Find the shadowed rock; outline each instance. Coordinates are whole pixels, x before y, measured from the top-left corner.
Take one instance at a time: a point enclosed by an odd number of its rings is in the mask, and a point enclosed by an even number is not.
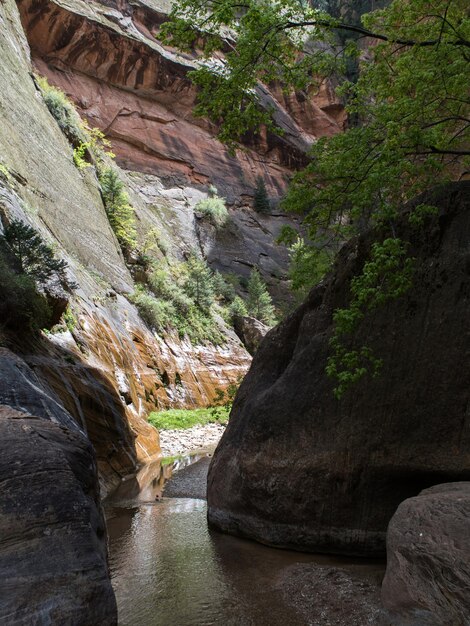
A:
[[[0,481],[2,485],[2,496],[0,500],[0,573],[2,580],[2,592],[0,596],[0,622],[5,626],[37,624],[67,624],[71,626],[87,624],[113,625],[117,623],[117,610],[108,572],[105,525],[100,506],[96,467],[91,445],[83,434],[51,421],[16,411],[3,404],[0,408]]]
[[[386,526],[401,501],[436,483],[470,478],[468,451],[470,443],[468,420],[470,361],[470,320],[468,314],[470,295],[470,182],[445,187],[433,196],[418,199],[439,206],[439,215],[429,220],[425,229],[411,230],[405,217],[398,227],[399,235],[410,242],[409,254],[417,259],[413,287],[406,295],[369,314],[355,336],[358,347],[367,343],[384,361],[379,378],[365,377],[338,402],[332,394],[333,383],[325,374],[334,309],[347,305],[350,279],[362,269],[373,239],[370,233],[345,245],[333,274],[311,292],[304,304],[265,337],[235,400],[230,421],[210,466],[208,482],[209,521],[213,526],[228,532],[247,536],[266,543],[300,549],[365,555],[384,554]]]

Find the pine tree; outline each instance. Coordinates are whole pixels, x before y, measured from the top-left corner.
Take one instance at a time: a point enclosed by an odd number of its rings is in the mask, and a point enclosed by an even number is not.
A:
[[[5,252],[12,257],[19,274],[25,274],[42,285],[55,276],[65,288],[73,286],[68,281],[66,275],[67,263],[63,260],[55,258],[52,248],[44,242],[35,229],[20,220],[14,220],[4,228],[4,235],[0,237],[0,243]]]
[[[184,286],[184,290],[189,297],[193,299],[194,303],[203,311],[208,311],[213,303],[215,295],[214,290],[212,272],[203,260],[196,257],[192,257],[187,261],[188,275]]]
[[[124,185],[115,171],[110,168],[104,168],[99,174],[99,178],[104,205],[109,222],[123,250],[131,250],[135,248],[137,239],[135,225],[134,209],[129,202],[129,197],[127,193],[124,189]]]
[[[268,213],[270,210],[270,202],[267,193],[266,187],[264,181],[262,177],[257,177],[257,184],[254,195],[254,201],[253,206],[256,212],[263,213]]]
[[[248,290],[247,309],[249,314],[259,320],[269,325],[274,324],[274,308],[271,297],[258,271],[255,268],[251,273],[248,285]]]

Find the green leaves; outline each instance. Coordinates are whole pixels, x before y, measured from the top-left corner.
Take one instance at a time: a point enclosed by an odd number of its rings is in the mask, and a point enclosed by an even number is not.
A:
[[[56,279],[63,287],[72,288],[72,283],[68,281],[66,271],[68,266],[65,260],[55,258],[53,249],[43,241],[37,231],[20,220],[12,220],[10,224],[4,228],[4,235],[0,237],[0,245],[4,251],[12,256],[19,273],[27,275],[42,286],[51,279]]]
[[[192,75],[200,90],[198,113],[212,118],[219,126],[221,139],[233,146],[248,131],[256,131],[260,125],[274,128],[268,99],[262,85],[281,84],[285,91],[306,90],[328,76],[341,77],[341,70],[349,59],[359,63],[359,77],[353,82],[343,80],[338,92],[349,115],[349,127],[344,133],[318,140],[312,147],[309,165],[294,176],[283,206],[304,216],[313,248],[322,249],[326,240],[330,249],[336,251],[348,237],[372,228],[384,238],[374,246],[362,274],[351,282],[352,305],[335,313],[336,330],[327,372],[338,380],[338,395],[367,372],[377,372],[381,362],[365,347],[354,346],[354,334],[368,312],[403,294],[411,285],[412,261],[406,257],[406,246],[396,235],[397,216],[408,201],[436,184],[460,177],[470,166],[470,102],[468,88],[470,81],[470,20],[467,0],[393,0],[387,8],[364,16],[362,26],[346,24],[298,0],[248,0],[241,5],[225,0],[209,4],[203,0],[182,0],[173,11],[175,26],[166,27],[175,42],[189,40],[180,20],[191,20],[191,27],[207,45],[194,38],[191,45],[200,45],[206,56],[203,66]],[[303,283],[309,270],[314,281],[315,255],[299,244],[294,252]],[[410,223],[418,229],[432,210],[418,206],[410,216]],[[376,38],[364,55],[356,44],[357,35]]]
[[[274,317],[274,308],[271,297],[258,271],[255,268],[251,273],[248,285],[248,297],[246,303],[248,314],[268,325],[273,325],[275,320]]]
[[[109,222],[117,238],[119,243],[125,252],[129,251],[135,248],[137,243],[137,237],[135,227],[134,209],[130,204],[128,195],[124,188],[124,183],[120,180],[116,171],[109,167],[99,169],[98,174],[104,205]]]
[[[391,300],[397,299],[408,291],[412,284],[414,260],[407,256],[406,244],[398,238],[388,238],[381,242],[373,243],[369,262],[365,263],[361,273],[353,278],[350,285],[351,297],[349,307],[335,310],[333,317],[335,325],[334,333],[330,341],[332,352],[328,360],[326,371],[329,376],[336,379],[335,395],[340,398],[349,387],[369,372],[375,376],[379,373],[382,361],[366,346],[354,347],[354,335],[367,315]]]

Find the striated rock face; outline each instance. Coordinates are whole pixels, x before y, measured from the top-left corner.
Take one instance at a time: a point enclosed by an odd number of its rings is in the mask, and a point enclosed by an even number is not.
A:
[[[460,482],[434,486],[421,492],[417,497],[411,498],[400,504],[388,527],[387,536],[387,569],[382,588],[382,599],[390,624],[402,626],[468,626],[470,617],[470,598],[468,593],[470,586],[470,483]]]
[[[100,127],[113,141],[113,147],[121,164],[128,169],[199,183],[213,182],[230,202],[237,200],[241,194],[253,194],[257,175],[264,175],[270,194],[278,196],[285,189],[286,177],[293,168],[303,163],[305,150],[317,136],[339,132],[343,128],[344,114],[332,90],[324,90],[316,97],[294,96],[285,98],[275,86],[272,93],[266,89],[263,96],[267,103],[274,106],[276,120],[285,133],[282,138],[266,133],[247,139],[247,149],[232,156],[215,138],[216,128],[206,121],[194,119],[192,115],[196,92],[187,77],[187,72],[195,67],[195,56],[179,54],[158,42],[159,27],[166,17],[170,4],[146,1],[110,3],[78,0],[19,0],[18,4],[37,67],[75,100],[92,125]]]
[[[87,433],[96,450],[103,497],[123,478],[159,453],[158,433],[144,420],[149,412],[171,406],[188,407],[210,404],[217,388],[224,388],[244,374],[250,363],[250,357],[234,333],[226,329],[226,345],[194,347],[174,336],[157,337],[147,328],[125,296],[133,291],[134,283],[106,217],[95,175],[90,168],[79,171],[73,164],[72,149],[45,105],[32,79],[28,45],[15,2],[9,0],[0,4],[0,56],[2,60],[0,79],[0,162],[10,177],[0,177],[0,228],[14,218],[32,224],[69,264],[72,276],[79,287],[69,302],[75,319],[71,329],[36,340],[8,338],[8,345],[28,363],[42,384]],[[137,190],[132,200],[137,212],[137,226],[142,238],[151,227],[162,228],[173,221],[178,232],[177,210],[172,210],[174,200],[169,193],[161,214],[146,202],[146,197]],[[188,234],[182,254],[198,243],[194,214],[182,201],[181,213],[190,225],[184,232]],[[167,237],[176,250],[183,238],[174,236],[169,227]],[[40,415],[33,406],[21,402],[12,405],[26,408],[34,415]],[[2,355],[1,363],[16,367],[13,357]],[[5,378],[0,384],[0,395],[8,388]]]
[[[0,622],[6,626],[37,624],[97,624],[109,626],[117,624],[117,610],[108,572],[105,524],[100,505],[96,468],[93,450],[85,435],[76,428],[72,429],[59,423],[18,411],[2,404],[0,408],[0,439],[2,443],[0,458],[0,475],[2,483],[2,496],[0,500],[0,570],[2,577],[2,593],[0,597]],[[35,405],[45,411],[44,397],[39,391]]]
[[[386,526],[400,502],[437,483],[470,478],[470,428],[468,419],[470,362],[469,353],[470,248],[470,182],[448,186],[423,201],[439,206],[440,215],[430,220],[424,232],[412,231],[404,218],[399,234],[410,242],[409,254],[417,259],[413,287],[405,296],[370,315],[356,334],[359,347],[366,342],[384,360],[380,377],[373,379],[366,377],[338,402],[332,394],[333,383],[325,374],[333,311],[347,303],[349,280],[358,273],[368,255],[370,236],[366,235],[344,247],[334,274],[313,290],[300,308],[266,336],[237,395],[229,424],[212,461],[208,481],[209,522],[216,528],[271,544],[309,550],[366,555],[384,554]]]

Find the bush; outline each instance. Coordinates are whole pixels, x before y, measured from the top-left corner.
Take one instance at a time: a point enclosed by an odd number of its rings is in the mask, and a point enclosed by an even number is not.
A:
[[[229,303],[233,301],[236,295],[235,287],[233,283],[225,278],[221,273],[216,271],[213,275],[213,286],[214,292],[217,298],[222,298],[224,301]]]
[[[158,269],[153,271],[148,280],[150,288],[156,296],[170,301],[179,313],[186,314],[194,303],[191,299],[182,289],[176,281],[166,269]]]
[[[207,265],[205,261],[196,257],[192,257],[186,262],[187,276],[183,288],[186,294],[191,298],[198,308],[207,313],[214,302],[215,296],[212,272]]]
[[[138,310],[141,317],[147,323],[149,327],[158,331],[162,331],[171,328],[176,317],[176,312],[172,304],[167,301],[157,299],[149,293],[143,287],[138,286],[136,290],[130,299],[135,305]]]
[[[240,317],[244,317],[248,315],[248,311],[245,302],[238,296],[236,296],[233,301],[230,305],[229,309],[231,321],[233,323],[235,319]]]
[[[198,425],[204,425],[210,423],[227,423],[230,409],[225,407],[220,407],[218,414],[215,414],[211,408],[187,409],[175,409],[159,412],[154,412],[150,413],[148,420],[154,427],[160,430],[171,429],[186,429]]]
[[[127,252],[134,249],[137,243],[137,237],[135,227],[134,209],[129,203],[129,199],[128,195],[124,189],[124,184],[119,178],[116,172],[111,168],[107,167],[100,170],[98,174],[104,205],[109,222],[123,250]]]
[[[228,212],[223,198],[215,196],[200,201],[196,206],[196,214],[209,221],[217,228],[223,227],[227,222],[229,218]]]
[[[45,77],[36,76],[36,81],[40,88],[45,104],[63,132],[73,144],[80,144],[84,139],[84,134],[81,125],[81,120],[72,103],[61,90],[50,85]]]

